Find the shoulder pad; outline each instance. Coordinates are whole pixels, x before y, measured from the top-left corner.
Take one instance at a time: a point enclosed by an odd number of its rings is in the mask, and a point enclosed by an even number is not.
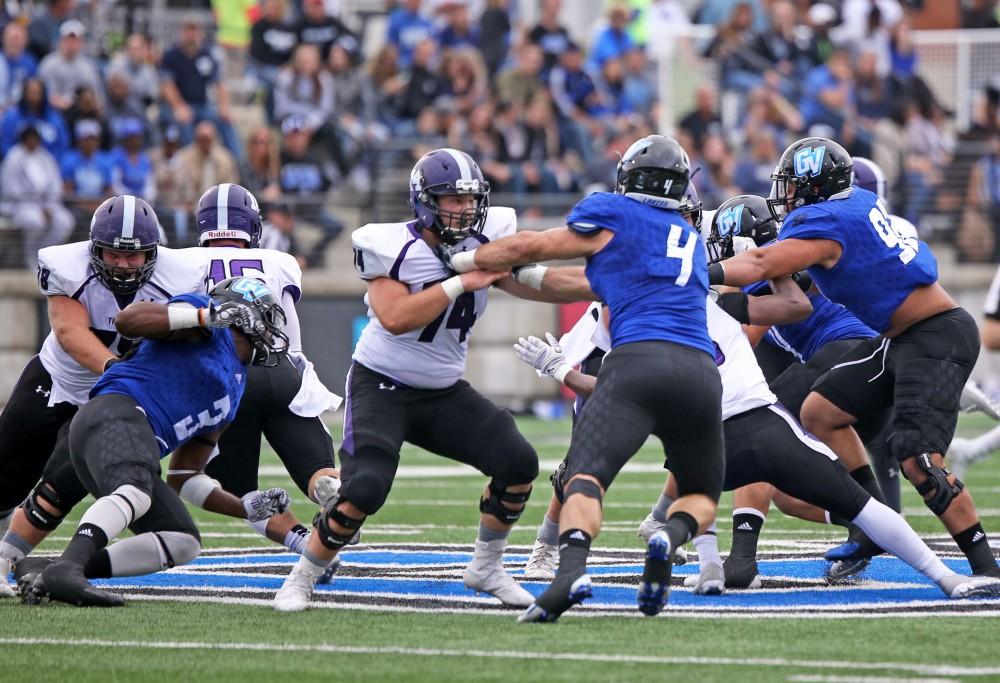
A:
[[[574,231],[585,234],[595,233],[602,229],[608,229],[614,231],[622,222],[623,204],[620,200],[621,196],[605,192],[596,192],[587,196],[574,206],[567,218],[567,226]]]
[[[42,294],[49,296],[55,295],[74,296],[93,274],[90,262],[90,241],[83,241],[68,244],[46,247],[38,251],[38,283]]]
[[[207,262],[204,256],[197,253],[199,248],[172,249],[160,246],[157,250],[157,263],[149,283],[161,289],[171,296],[204,290],[205,284]]]
[[[483,231],[483,235],[492,241],[514,234],[517,230],[517,217],[516,212],[513,208],[496,206],[495,208],[491,206],[488,211]]]
[[[354,251],[354,265],[359,276],[364,280],[371,280],[383,277],[398,277],[399,266],[409,250],[408,244],[420,239],[411,232],[406,223],[394,223],[390,224],[368,224],[352,232],[352,244]]]

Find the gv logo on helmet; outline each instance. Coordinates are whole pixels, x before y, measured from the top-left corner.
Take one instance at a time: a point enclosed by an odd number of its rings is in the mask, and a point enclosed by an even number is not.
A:
[[[816,176],[820,175],[825,154],[826,148],[822,146],[814,147],[804,148],[796,152],[793,158],[794,170],[796,176]]]
[[[727,208],[718,214],[717,222],[719,235],[723,237],[730,235],[740,235],[742,216],[744,208],[744,203]]]
[[[232,285],[231,289],[236,292],[242,294],[243,298],[251,303],[269,294],[270,290],[259,280],[252,278],[242,278]]]

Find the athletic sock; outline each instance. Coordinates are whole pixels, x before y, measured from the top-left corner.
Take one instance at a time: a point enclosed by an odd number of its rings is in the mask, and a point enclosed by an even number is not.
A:
[[[84,567],[96,555],[108,545],[108,535],[97,525],[84,521],[77,529],[66,549],[62,554],[61,559]]]
[[[22,559],[32,551],[34,546],[18,534],[12,531],[8,530],[0,542],[0,558],[6,559],[12,562],[16,562]]]
[[[665,529],[673,549],[677,548],[690,540],[698,532],[698,524],[694,517],[688,513],[683,511],[676,511],[666,521]]]
[[[700,567],[703,568],[706,564],[713,563],[721,565],[722,560],[719,554],[718,545],[718,541],[715,522],[713,522],[705,533],[699,535],[693,538],[692,542],[695,547],[698,557]]]
[[[324,560],[316,556],[306,548],[303,551],[296,564],[300,571],[315,579],[322,575],[328,566],[333,560]]]
[[[850,476],[876,500],[881,503],[884,503],[885,499],[874,473],[870,465],[866,464],[850,472]]]
[[[590,534],[581,529],[575,528],[562,533],[558,538],[559,552],[559,562],[558,575],[573,576],[586,572],[586,561],[589,554],[592,538]]]
[[[284,546],[296,554],[301,554],[305,547],[307,542],[309,531],[302,524],[296,524],[287,532],[283,542]]]
[[[973,574],[977,575],[996,570],[998,565],[990,547],[987,536],[981,524],[977,522],[976,524],[953,536],[954,539],[967,558]]]
[[[672,498],[662,493],[661,493],[657,501],[652,508],[651,511],[653,518],[664,524],[667,520],[667,512],[670,506],[674,502]]]
[[[733,511],[732,532],[732,543],[729,557],[736,557],[752,559],[756,557],[759,536],[766,517],[758,510],[754,508],[738,508]]]
[[[543,520],[538,529],[537,536],[537,540],[548,545],[557,545],[559,542],[559,528],[558,521],[550,520],[547,514],[543,516]]]
[[[84,576],[88,579],[92,579],[109,578],[113,576],[112,571],[110,554],[108,552],[107,548],[103,548],[89,560],[84,568]]]
[[[853,521],[871,540],[932,580],[937,582],[955,572],[946,567],[934,552],[925,544],[902,518],[885,505],[873,498],[869,500]]]

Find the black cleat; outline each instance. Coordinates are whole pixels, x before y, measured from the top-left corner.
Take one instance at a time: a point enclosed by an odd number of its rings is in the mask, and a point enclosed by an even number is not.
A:
[[[36,579],[32,589],[41,581],[43,588],[50,600],[55,600],[78,606],[117,607],[124,606],[125,602],[121,596],[95,587],[86,580],[82,566],[70,562],[59,560],[48,566]]]
[[[761,579],[755,557],[746,557],[730,554],[723,563],[725,578],[725,587],[736,589],[758,589],[761,585]]]
[[[19,590],[23,595],[30,588],[37,575],[57,559],[53,557],[40,557],[28,556],[20,560],[14,567],[13,573],[15,582]]]
[[[836,583],[848,581],[858,578],[868,566],[872,558],[885,552],[881,547],[876,544],[862,531],[856,527],[852,526],[848,541],[841,545],[831,549],[823,557],[832,563],[826,571],[826,580],[830,583]]]
[[[589,575],[582,573],[570,583],[568,577],[564,577],[561,582],[559,574],[549,588],[532,603],[518,618],[518,622],[523,623],[535,622],[546,623],[553,623],[557,621],[560,615],[572,607],[592,597],[592,584]]]

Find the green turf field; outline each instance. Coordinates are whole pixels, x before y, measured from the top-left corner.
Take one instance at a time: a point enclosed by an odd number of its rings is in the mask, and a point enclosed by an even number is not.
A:
[[[528,681],[611,680],[776,681],[1000,680],[1000,619],[993,617],[766,618],[697,618],[674,615],[653,619],[567,616],[557,625],[517,625],[514,612],[496,615],[318,609],[299,614],[279,614],[261,606],[134,600],[122,610],[79,609],[58,605],[25,607],[11,599],[0,601],[0,680],[27,681],[209,680],[213,681],[326,680]],[[472,545],[478,518],[476,503],[485,478],[478,476],[400,476],[384,509],[365,526],[364,543],[440,543]],[[605,507],[608,528],[594,546],[641,548],[634,531],[663,483],[661,474],[624,474],[609,491]],[[989,532],[1000,535],[1000,455],[971,467],[967,480]],[[788,520],[773,510],[761,538],[762,552],[809,540],[840,540],[842,530]],[[207,548],[266,546],[244,523],[202,513],[197,515]],[[568,441],[569,422],[518,421],[544,461],[560,460]],[[512,533],[512,545],[530,545],[550,492],[541,476],[520,528]],[[910,489],[904,488],[904,512],[918,532],[941,536],[942,529]],[[284,476],[271,475],[279,461],[268,452],[261,487],[288,486],[301,518],[310,518],[314,510]],[[401,463],[410,467],[450,466],[448,461],[408,448]],[[724,494],[719,519],[721,546],[728,547],[730,498]],[[975,416],[962,418],[960,434],[974,435],[990,425],[987,419]],[[65,523],[40,550],[59,551],[74,525]],[[638,457],[640,462],[655,464],[662,459],[650,442]]]

